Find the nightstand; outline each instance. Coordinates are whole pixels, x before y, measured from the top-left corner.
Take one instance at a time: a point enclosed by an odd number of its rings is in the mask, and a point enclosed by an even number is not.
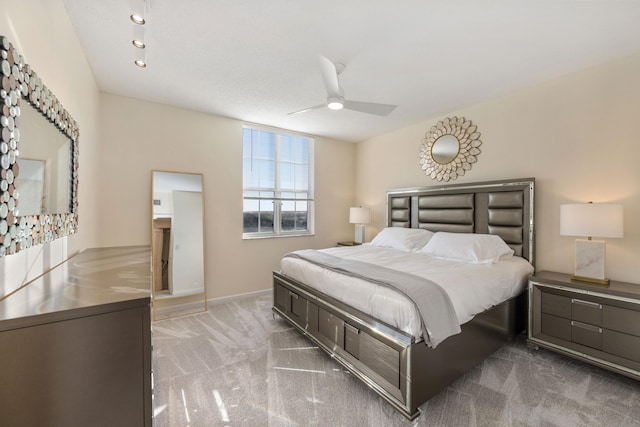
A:
[[[529,301],[528,314],[528,344],[533,347],[541,347],[567,355],[635,379],[640,380],[640,285],[622,282],[612,281],[606,286],[574,281],[566,274],[543,271],[537,273],[530,278],[528,288]]]
[[[337,246],[357,246],[361,245],[361,243],[357,243],[352,241],[346,241],[344,242],[339,242],[338,241]]]

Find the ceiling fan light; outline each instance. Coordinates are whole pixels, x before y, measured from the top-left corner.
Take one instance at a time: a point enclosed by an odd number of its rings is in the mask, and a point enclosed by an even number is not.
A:
[[[327,101],[327,107],[330,109],[335,110],[339,110],[343,108],[344,106],[342,99],[334,97],[330,97]]]

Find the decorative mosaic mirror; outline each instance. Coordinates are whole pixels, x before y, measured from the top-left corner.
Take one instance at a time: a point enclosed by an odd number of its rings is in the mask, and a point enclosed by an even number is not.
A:
[[[77,231],[78,217],[78,127],[75,121],[31,68],[13,45],[6,37],[0,35],[0,57],[1,71],[0,105],[2,109],[0,116],[0,256],[10,255],[32,246],[52,241],[57,238],[70,235]]]
[[[440,121],[426,133],[421,145],[419,154],[421,167],[430,178],[439,181],[447,181],[454,180],[459,176],[463,176],[465,172],[471,169],[473,163],[475,163],[480,152],[479,148],[482,143],[479,138],[480,134],[470,120],[464,118],[451,117]]]

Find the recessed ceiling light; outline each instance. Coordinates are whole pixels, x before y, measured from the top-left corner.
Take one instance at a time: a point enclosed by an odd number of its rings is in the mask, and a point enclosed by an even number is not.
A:
[[[136,48],[143,49],[146,47],[144,42],[139,40],[133,40],[132,43]]]
[[[145,23],[145,19],[140,15],[134,13],[130,15],[130,19],[136,24],[140,25],[144,25]]]
[[[144,68],[148,65],[142,60],[138,59],[134,61],[135,65],[141,68]]]
[[[329,109],[335,110],[339,110],[343,108],[343,100],[342,98],[334,97],[329,97],[327,101],[327,105]]]

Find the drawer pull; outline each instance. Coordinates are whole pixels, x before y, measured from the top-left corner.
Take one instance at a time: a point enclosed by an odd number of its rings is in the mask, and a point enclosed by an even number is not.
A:
[[[602,334],[602,328],[597,327],[592,325],[590,325],[575,321],[571,321],[571,325],[579,328]]]
[[[572,304],[577,304],[592,307],[599,309],[602,309],[602,304],[597,303],[573,298],[571,300]]]
[[[295,293],[291,291],[289,291],[289,296],[293,297],[294,299],[298,299],[299,296]]]

